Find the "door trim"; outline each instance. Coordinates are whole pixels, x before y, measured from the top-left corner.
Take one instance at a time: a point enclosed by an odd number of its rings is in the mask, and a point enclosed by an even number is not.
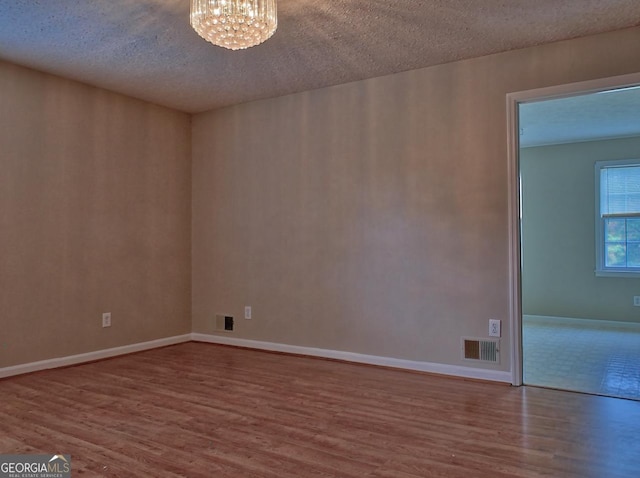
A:
[[[508,154],[508,220],[509,242],[509,317],[511,345],[510,355],[511,361],[511,375],[512,385],[519,386],[523,384],[522,328],[521,267],[520,204],[519,163],[519,104],[560,98],[631,86],[640,84],[640,72],[630,74],[522,91],[506,94]]]

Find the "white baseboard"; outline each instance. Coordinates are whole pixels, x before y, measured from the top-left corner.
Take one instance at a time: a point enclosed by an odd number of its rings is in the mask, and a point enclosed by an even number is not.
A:
[[[57,358],[13,366],[0,368],[0,378],[84,363],[185,342],[194,341],[236,346],[254,349],[325,358],[351,362],[460,377],[499,382],[511,383],[511,373],[507,372],[461,366],[415,361],[347,352],[244,339],[218,335],[193,333],[176,336],[70,356]]]
[[[197,333],[192,333],[190,337],[193,341],[227,345],[263,350],[286,353],[333,359],[351,362],[424,372],[467,378],[499,382],[511,383],[512,377],[510,372],[474,368],[470,367],[415,361],[347,352],[267,342],[216,335]]]
[[[51,359],[8,367],[0,368],[0,378],[2,378],[49,369],[79,364],[112,357],[180,343],[191,341],[191,334],[185,334],[183,335],[164,338],[141,343],[134,344],[75,355]]]
[[[640,322],[626,322],[609,320],[576,318],[551,316],[531,315],[523,315],[523,323],[550,325],[559,325],[590,328],[595,329],[626,330],[636,332],[640,331]]]

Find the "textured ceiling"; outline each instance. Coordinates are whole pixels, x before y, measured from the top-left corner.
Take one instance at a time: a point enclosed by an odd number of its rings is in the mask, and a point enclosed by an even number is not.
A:
[[[214,46],[199,38],[189,25],[189,0],[0,0],[0,59],[52,73],[188,112],[199,112],[235,103],[276,96],[524,47],[640,25],[640,0],[279,0],[279,27],[274,36],[262,45],[242,51],[231,52]]]

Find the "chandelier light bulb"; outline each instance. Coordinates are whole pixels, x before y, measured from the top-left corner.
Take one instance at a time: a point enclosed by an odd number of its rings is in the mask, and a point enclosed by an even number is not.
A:
[[[191,7],[190,22],[195,31],[204,39],[218,46],[233,50],[245,49],[262,43],[273,35],[277,27],[277,17],[276,0],[191,0]]]

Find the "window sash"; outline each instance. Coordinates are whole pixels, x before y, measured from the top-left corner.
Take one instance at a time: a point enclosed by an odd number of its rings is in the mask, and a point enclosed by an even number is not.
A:
[[[606,165],[601,167],[600,172],[600,211],[602,215],[615,214],[623,214],[640,213],[640,165]]]
[[[603,245],[604,249],[604,268],[608,270],[612,269],[633,270],[640,270],[640,223],[639,217],[622,216],[618,215],[614,218],[606,218],[602,221],[604,229],[604,241]],[[636,224],[630,225],[629,220]],[[614,225],[610,224],[612,222],[618,223]]]
[[[601,217],[604,218],[640,218],[640,212],[636,212],[638,213],[616,213],[602,214]]]
[[[596,195],[596,252],[596,275],[603,276],[640,277],[640,244],[638,240],[637,224],[640,217],[640,159],[630,159],[628,160],[599,161],[595,163]],[[629,224],[628,219],[636,224]],[[618,222],[617,227],[611,223]],[[622,225],[619,220],[625,220]]]

